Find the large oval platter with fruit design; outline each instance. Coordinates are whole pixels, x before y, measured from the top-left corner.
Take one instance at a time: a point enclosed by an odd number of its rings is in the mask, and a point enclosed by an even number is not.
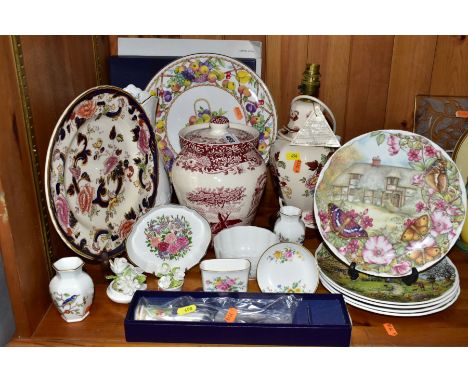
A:
[[[455,243],[461,231],[465,217],[466,205],[466,193],[463,181],[457,167],[445,151],[433,142],[422,136],[404,131],[387,130],[364,134],[348,142],[335,152],[323,169],[318,181],[314,199],[316,220],[322,237],[336,256],[349,265],[355,264],[356,270],[372,275],[384,277],[401,277],[412,273],[412,267],[420,272],[440,261]]]
[[[131,261],[147,273],[155,273],[165,262],[172,267],[178,267],[182,270],[187,270],[198,264],[205,254],[211,239],[211,232],[209,224],[202,216],[195,211],[183,206],[170,204],[164,206],[156,207],[140,218],[133,228],[126,243],[127,253]]]
[[[67,245],[78,254],[90,259],[96,259],[105,252],[111,257],[120,254],[125,248],[125,241],[138,217],[154,206],[158,183],[158,162],[155,136],[145,112],[133,97],[119,88],[108,86],[102,86],[88,90],[72,101],[60,118],[51,137],[47,155],[45,173],[46,196],[49,212],[56,230]]]
[[[159,101],[155,121],[156,138],[165,163],[166,169],[170,171],[175,158],[180,151],[179,131],[188,126],[208,123],[213,116],[225,116],[232,122],[251,126],[260,132],[258,149],[263,158],[268,161],[270,147],[276,138],[277,132],[277,118],[275,105],[268,89],[261,79],[248,67],[242,63],[229,57],[215,54],[196,54],[184,57],[173,62],[158,72],[146,87],[146,91],[158,95]]]

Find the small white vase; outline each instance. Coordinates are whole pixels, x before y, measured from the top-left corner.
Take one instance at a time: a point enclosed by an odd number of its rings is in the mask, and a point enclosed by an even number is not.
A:
[[[274,227],[274,232],[278,235],[281,242],[289,242],[294,243],[303,244],[305,237],[305,227],[304,223],[301,219],[301,215],[302,213],[301,209],[293,206],[284,206],[280,208],[280,216],[277,220]]]
[[[79,257],[66,257],[54,262],[53,267],[57,273],[50,282],[49,289],[54,304],[65,321],[70,322],[76,322],[81,321],[89,315],[89,311],[92,304],[94,293],[94,286],[91,277],[82,270],[84,263]]]

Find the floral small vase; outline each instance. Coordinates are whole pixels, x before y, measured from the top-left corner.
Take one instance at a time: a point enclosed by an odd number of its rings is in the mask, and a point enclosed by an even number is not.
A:
[[[94,293],[94,286],[91,277],[82,270],[84,263],[79,257],[66,257],[54,262],[53,267],[57,273],[51,281],[49,285],[49,290],[54,304],[65,321],[70,322],[76,322],[81,321],[89,315],[89,311],[92,304]]]
[[[293,206],[283,206],[280,210],[280,216],[277,220],[274,227],[274,232],[278,235],[281,242],[288,242],[300,244],[303,244],[305,237],[305,225],[301,218],[302,211],[298,208]]]

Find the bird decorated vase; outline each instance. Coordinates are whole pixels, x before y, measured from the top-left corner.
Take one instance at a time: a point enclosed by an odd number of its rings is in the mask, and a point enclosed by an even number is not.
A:
[[[93,299],[94,293],[94,286],[91,277],[82,270],[84,263],[79,257],[66,257],[54,262],[53,267],[57,273],[51,281],[49,285],[49,290],[54,304],[58,310],[62,318],[67,322],[76,322],[84,320],[89,314]]]
[[[254,219],[267,179],[265,162],[257,150],[259,133],[254,128],[236,124],[231,124],[226,117],[216,117],[208,124],[182,129],[179,134],[182,150],[176,159],[171,173],[173,185],[180,204],[184,205],[197,211],[210,223],[212,235],[215,235],[225,228],[237,225],[250,225]]]

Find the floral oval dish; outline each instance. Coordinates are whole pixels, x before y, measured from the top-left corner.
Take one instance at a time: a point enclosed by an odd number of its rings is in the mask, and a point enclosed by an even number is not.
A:
[[[254,71],[244,64],[232,58],[217,54],[196,54],[187,56],[174,61],[158,72],[146,87],[145,91],[159,96],[159,105],[157,110],[155,124],[158,146],[163,156],[167,170],[171,171],[173,162],[180,150],[178,131],[183,128],[209,122],[212,117],[224,116],[232,121],[255,128],[260,134],[258,145],[258,150],[266,162],[268,161],[269,149],[276,138],[277,132],[277,117],[274,102],[267,87]]]
[[[62,239],[73,251],[89,259],[95,259],[105,252],[111,257],[120,254],[125,248],[125,241],[135,221],[155,204],[158,185],[158,157],[154,134],[149,121],[142,107],[130,94],[112,86],[102,86],[87,90],[70,103],[60,118],[51,137],[46,158],[45,175],[46,200],[53,224]]]
[[[381,277],[401,277],[411,273],[414,266],[420,273],[441,260],[455,243],[462,229],[466,210],[466,193],[463,181],[457,167],[445,151],[425,137],[405,131],[385,130],[364,134],[348,142],[336,151],[324,167],[318,181],[315,196],[315,215],[320,233],[329,248],[337,257],[348,265],[355,262],[357,271]]]
[[[130,260],[146,272],[151,273],[157,272],[163,264],[167,263],[171,267],[178,267],[183,271],[190,269],[200,261],[205,254],[211,239],[211,231],[208,222],[199,214],[195,211],[183,206],[170,204],[154,208],[139,219],[133,228],[126,242],[127,252]]]
[[[267,249],[263,254],[258,264],[257,271],[257,278],[258,284],[262,292],[277,293],[314,293],[318,287],[319,279],[319,274],[316,260],[312,253],[303,246],[298,244],[285,242],[276,244]]]

